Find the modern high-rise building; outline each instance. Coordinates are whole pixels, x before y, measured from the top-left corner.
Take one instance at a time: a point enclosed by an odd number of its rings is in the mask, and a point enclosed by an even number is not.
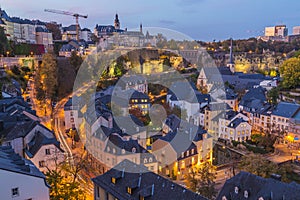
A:
[[[288,34],[288,27],[287,29],[286,25],[276,25],[278,26],[270,27],[266,27],[265,30],[265,36],[272,37],[276,36],[279,37],[277,36],[282,37],[286,37]]]
[[[294,27],[293,28],[293,35],[300,35],[300,26],[296,26]]]

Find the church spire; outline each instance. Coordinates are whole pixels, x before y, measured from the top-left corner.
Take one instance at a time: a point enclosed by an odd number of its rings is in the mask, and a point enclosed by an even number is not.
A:
[[[230,54],[229,63],[228,62],[227,67],[229,67],[231,72],[234,73],[235,73],[235,65],[233,57],[233,40],[231,37],[230,41],[231,40],[230,50]]]
[[[115,29],[120,29],[120,22],[118,16],[118,15],[116,12],[114,24]]]
[[[230,52],[230,59],[229,64],[234,64],[233,57],[233,39],[231,38]]]

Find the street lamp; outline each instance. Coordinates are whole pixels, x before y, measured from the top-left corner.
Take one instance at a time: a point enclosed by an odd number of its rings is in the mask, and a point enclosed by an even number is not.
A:
[[[9,56],[10,52],[8,50],[6,53],[7,58]]]

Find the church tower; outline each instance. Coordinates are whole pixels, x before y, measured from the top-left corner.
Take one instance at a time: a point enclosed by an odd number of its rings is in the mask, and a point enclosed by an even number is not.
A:
[[[143,33],[143,27],[141,22],[140,25],[140,33]]]
[[[114,28],[118,30],[119,28],[120,30],[120,22],[118,16],[118,14],[115,15]]]
[[[231,72],[234,73],[235,73],[235,65],[233,57],[233,39],[231,38],[230,52],[230,56],[229,63],[228,62],[227,67],[229,67]]]

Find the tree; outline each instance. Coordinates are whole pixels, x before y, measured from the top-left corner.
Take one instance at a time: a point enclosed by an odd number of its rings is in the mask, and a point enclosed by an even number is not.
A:
[[[96,45],[99,41],[99,40],[97,36],[93,33],[91,36],[92,43],[93,41]]]
[[[265,178],[268,178],[272,175],[270,174],[276,173],[277,170],[278,172],[278,168],[277,165],[265,159],[262,155],[256,154],[251,154],[253,155],[245,156],[244,156],[239,164],[239,169],[256,175],[261,176]]]
[[[215,168],[211,163],[207,162],[205,162],[205,163],[201,165],[198,172],[199,178],[199,185],[198,192],[202,195],[210,199],[216,194],[215,186],[215,182],[214,181],[216,177],[215,172]]]
[[[55,40],[61,40],[62,38],[61,32],[58,25],[54,23],[47,23],[46,26],[47,29],[52,33],[54,41]]]
[[[198,167],[196,166],[192,167],[190,172],[186,176],[186,181],[187,187],[191,190],[195,192],[199,192],[202,195],[210,199],[212,199],[216,194],[215,186],[215,182],[214,181],[216,177],[215,174],[215,168],[211,163],[207,162],[204,163]]]
[[[80,157],[75,157],[74,165],[70,165],[68,162],[60,163],[62,164],[57,164],[55,169],[51,170],[49,168],[47,174],[46,172],[46,177],[47,183],[51,186],[50,193],[50,199],[53,200],[84,200],[86,197],[84,190],[81,189],[78,181],[78,177],[79,173],[83,168],[85,164],[85,160],[82,156]]]
[[[45,99],[45,91],[43,89],[43,84],[41,80],[41,69],[40,71],[38,67],[38,71],[37,69],[36,74],[34,80],[34,87],[36,92],[36,96],[37,100],[42,101],[46,100]]]
[[[5,52],[9,50],[9,46],[7,38],[5,34],[4,29],[3,27],[0,27],[0,54],[6,55],[5,54],[7,53]]]
[[[51,105],[52,105],[52,101],[56,98],[56,93],[58,84],[57,65],[57,61],[53,53],[47,53],[43,55],[42,60],[42,65],[40,69],[41,71],[41,80],[45,89],[46,98],[51,100]]]
[[[186,175],[186,184],[187,188],[188,188],[194,192],[196,192],[198,187],[199,182],[199,178],[196,176],[198,176],[198,172],[197,168],[194,167],[190,169],[192,170]]]
[[[83,61],[82,57],[76,54],[78,53],[76,51],[72,51],[71,55],[69,59],[70,64],[74,67],[74,68],[76,75]]]
[[[300,86],[300,59],[299,57],[297,58],[291,58],[285,61],[284,62],[280,67],[279,69],[280,73],[283,77],[282,86],[285,88],[294,88],[298,86]]]
[[[270,103],[275,104],[277,104],[277,100],[279,97],[279,90],[276,86],[276,88],[272,88],[267,94],[268,99]]]

